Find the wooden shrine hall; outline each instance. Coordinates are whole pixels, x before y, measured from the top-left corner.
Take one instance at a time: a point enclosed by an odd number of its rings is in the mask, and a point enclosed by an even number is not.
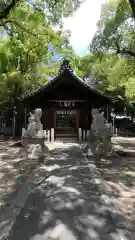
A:
[[[65,59],[62,63],[58,75],[52,80],[51,80],[46,84],[36,91],[26,96],[23,101],[26,107],[29,106],[33,109],[37,107],[41,108],[43,113],[42,116],[42,122],[44,130],[48,132],[50,131],[48,138],[49,140],[53,139],[54,140],[60,138],[85,138],[87,130],[91,129],[92,118],[91,111],[92,108],[100,108],[110,104],[111,100],[107,97],[103,95],[89,85],[82,79],[77,76],[74,72],[70,64],[70,61]]]

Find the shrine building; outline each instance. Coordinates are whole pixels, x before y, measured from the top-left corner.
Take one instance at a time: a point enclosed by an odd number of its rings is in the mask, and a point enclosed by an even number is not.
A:
[[[106,106],[111,105],[111,99],[101,93],[93,88],[75,74],[70,64],[69,60],[63,60],[59,71],[57,76],[46,84],[36,91],[24,97],[23,102],[27,108],[28,105],[33,109],[38,107],[42,109],[42,119],[43,129],[50,132],[48,138],[53,138],[53,140],[60,138],[85,138],[87,131],[91,129],[92,117],[91,112],[92,108],[104,108],[106,112]]]

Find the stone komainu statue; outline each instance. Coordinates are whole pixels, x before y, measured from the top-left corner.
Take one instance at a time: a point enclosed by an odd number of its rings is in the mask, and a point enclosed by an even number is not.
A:
[[[33,114],[30,111],[30,115],[28,119],[29,123],[26,131],[24,131],[24,136],[31,137],[36,137],[41,135],[43,131],[43,128],[41,123],[42,111],[40,108],[39,108],[35,109],[35,110]]]
[[[98,109],[92,109],[93,123],[92,121],[91,129],[88,135],[87,140],[88,155],[105,156],[112,155],[112,152],[114,155],[114,152],[111,141],[111,138],[113,134],[112,131],[112,125],[107,123],[105,123],[105,119],[103,115],[99,113]]]
[[[38,109],[35,109],[34,113],[30,113],[29,120],[28,118],[29,123],[26,132],[24,129],[24,133],[22,137],[24,143],[25,151],[25,155],[27,160],[28,158],[28,153],[31,153],[31,157],[32,159],[42,157],[44,160],[44,153],[48,152],[48,147],[47,149],[44,143],[45,138],[44,137],[44,133],[43,128],[41,123],[42,111],[40,108],[36,108]],[[29,148],[29,143],[32,143],[30,147]]]

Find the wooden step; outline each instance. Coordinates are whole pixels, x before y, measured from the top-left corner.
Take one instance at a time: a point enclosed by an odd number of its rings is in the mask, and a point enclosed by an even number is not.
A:
[[[64,133],[66,134],[60,133],[62,134],[56,134],[56,139],[58,136],[58,138],[62,137],[63,138],[78,138],[77,134],[72,134]]]
[[[78,143],[78,139],[76,137],[75,139],[69,138],[57,138],[56,137],[55,142],[59,142],[70,143]]]

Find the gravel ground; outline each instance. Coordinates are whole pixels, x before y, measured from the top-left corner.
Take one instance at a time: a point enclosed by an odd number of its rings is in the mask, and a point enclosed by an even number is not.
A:
[[[100,163],[97,163],[96,165],[101,173],[106,182],[106,190],[108,194],[112,194],[115,198],[115,203],[117,207],[123,216],[125,218],[129,220],[130,224],[128,227],[134,230],[135,222],[135,180],[134,182],[135,176],[135,163],[134,159],[135,153],[135,138],[124,138],[121,137],[117,138],[113,138],[112,141],[115,149],[120,152],[122,157],[108,158],[102,158]],[[0,215],[6,212],[12,201],[15,197],[18,191],[25,181],[31,170],[35,167],[36,161],[34,162],[31,161],[27,162],[21,157],[23,152],[22,148],[16,147],[9,147],[9,142],[5,141],[0,141]],[[53,145],[49,144],[48,147],[53,149]],[[130,156],[132,152],[132,158]],[[92,161],[92,159],[89,160]]]
[[[107,194],[114,197],[115,199],[115,204],[119,212],[120,212],[124,219],[130,224],[126,227],[133,231],[135,231],[134,227],[135,225],[135,156],[135,138],[124,138],[120,137],[118,138],[113,138],[112,140],[114,147],[116,151],[120,152],[120,157],[105,157],[96,162],[96,165],[98,169],[102,175],[105,181]],[[93,159],[89,157],[89,159],[92,163],[94,161]]]

